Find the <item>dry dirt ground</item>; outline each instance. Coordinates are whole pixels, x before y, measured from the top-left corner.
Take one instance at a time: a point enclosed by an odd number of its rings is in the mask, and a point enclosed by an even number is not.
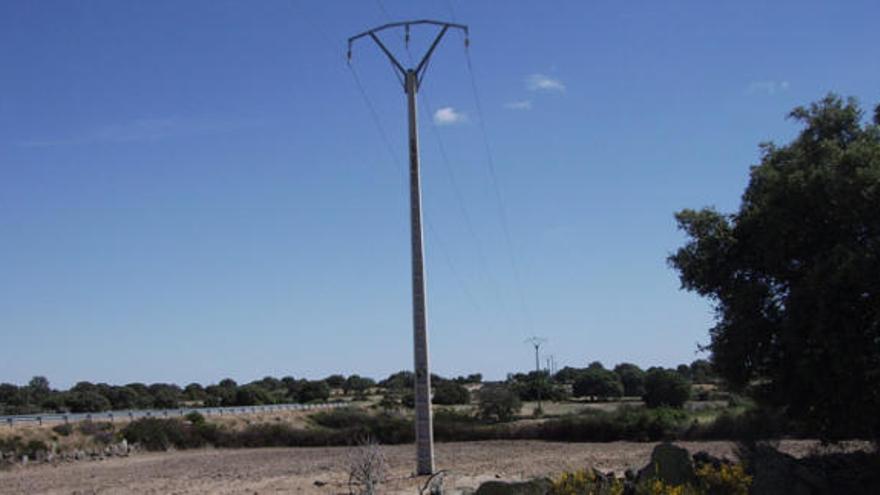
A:
[[[292,493],[311,494],[347,494],[347,448],[273,448],[230,450],[204,450],[140,454],[131,457],[53,465],[33,465],[0,471],[0,494],[103,494],[126,493],[153,494],[186,494],[205,493],[238,494]],[[436,444],[437,469],[448,470],[444,485],[449,488],[473,488],[487,479],[522,479],[592,466],[604,471],[613,470],[620,474],[627,468],[637,468],[647,463],[654,444],[622,442],[608,443],[561,443],[530,441],[492,441]],[[412,478],[414,445],[383,446],[391,471],[391,479],[383,491],[387,493],[418,493],[418,487],[426,478]],[[692,452],[704,450],[718,456],[732,457],[733,446],[726,442],[679,442]],[[802,457],[816,448],[816,443],[809,441],[782,441],[781,450]]]

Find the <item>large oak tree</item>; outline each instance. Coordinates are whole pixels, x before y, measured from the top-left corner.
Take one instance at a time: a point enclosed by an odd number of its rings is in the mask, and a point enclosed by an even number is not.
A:
[[[713,300],[718,323],[710,330],[713,366],[732,385],[751,389],[763,403],[782,407],[790,418],[802,422],[826,439],[880,436],[880,126],[880,106],[876,108],[873,124],[867,123],[856,101],[829,95],[819,102],[793,110],[789,116],[803,124],[803,130],[787,145],[762,144],[761,164],[754,166],[738,212],[726,215],[710,208],[677,212],[678,225],[688,235],[687,243],[668,259],[679,272],[683,287]]]

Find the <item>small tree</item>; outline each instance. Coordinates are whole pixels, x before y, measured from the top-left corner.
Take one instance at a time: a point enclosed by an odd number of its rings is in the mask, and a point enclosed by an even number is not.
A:
[[[522,406],[522,402],[517,394],[505,386],[499,386],[484,386],[479,393],[479,416],[485,420],[495,422],[504,422],[511,421],[520,410]]]
[[[466,379],[466,383],[474,383],[474,384],[482,382],[483,378],[481,373],[475,373],[467,375]]]
[[[69,407],[71,411],[76,413],[97,412],[101,412],[110,409],[111,405],[110,401],[102,395],[94,391],[79,391],[68,394],[65,400],[65,404]]]
[[[557,372],[555,376],[554,375],[554,380],[561,383],[572,383],[583,373],[582,369],[566,366]]]
[[[35,376],[28,382],[27,390],[30,396],[30,401],[33,405],[38,406],[50,395],[51,391],[48,379],[42,376]]]
[[[193,401],[203,401],[208,397],[203,387],[198,383],[193,382],[189,384],[184,388],[183,395],[186,400]]]
[[[519,374],[513,375],[509,381],[511,387],[523,401],[534,401],[539,400],[556,401],[565,400],[567,397],[567,392],[564,387],[552,381],[548,372],[544,371],[534,371],[527,374]]]
[[[414,387],[415,379],[415,374],[411,371],[401,371],[390,375],[379,383],[380,386],[386,388],[409,389]]]
[[[344,376],[340,374],[334,374],[327,377],[324,381],[332,388],[342,388],[346,380]]]
[[[298,400],[301,402],[325,401],[329,398],[330,392],[330,388],[325,381],[307,381],[302,387],[299,392]]]
[[[690,397],[691,385],[684,377],[675,371],[662,369],[653,369],[646,374],[645,381],[645,393],[643,399],[647,407],[654,408],[665,406],[679,408],[681,408]]]
[[[236,405],[244,406],[268,404],[272,403],[273,401],[270,393],[259,385],[253,384],[249,384],[238,388],[236,392],[235,399]]]
[[[629,363],[621,363],[614,368],[614,372],[618,375],[623,385],[625,396],[634,397],[641,397],[644,393],[644,380],[645,372],[637,365]]]
[[[704,359],[697,359],[690,364],[690,376],[692,381],[699,384],[712,383],[715,379],[713,370],[710,362]]]
[[[346,395],[352,392],[358,394],[362,394],[375,385],[375,381],[373,379],[362,377],[358,375],[351,375],[343,382],[343,388]]]
[[[378,492],[378,487],[388,479],[388,463],[380,445],[373,438],[360,441],[357,447],[350,451],[349,458],[349,489],[350,493],[361,495],[372,495]]]
[[[470,392],[462,385],[453,381],[442,381],[434,387],[432,400],[433,404],[444,405],[466,404],[470,402]]]
[[[624,389],[623,385],[618,375],[611,371],[605,370],[604,368],[592,367],[583,372],[573,384],[573,395],[577,397],[583,397],[587,396],[605,398],[619,397],[623,395]]]

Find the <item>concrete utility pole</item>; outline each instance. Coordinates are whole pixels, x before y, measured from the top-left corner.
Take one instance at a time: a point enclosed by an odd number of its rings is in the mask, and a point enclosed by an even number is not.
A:
[[[412,290],[415,384],[415,424],[417,467],[417,475],[429,475],[434,473],[433,446],[433,425],[431,407],[431,389],[428,354],[423,241],[416,96],[431,55],[449,28],[461,29],[465,34],[465,47],[468,43],[468,27],[463,25],[427,20],[389,23],[349,38],[348,57],[350,61],[352,43],[360,38],[369,36],[385,54],[402,78],[403,88],[407,96],[409,138],[412,275]],[[383,30],[403,27],[405,31],[405,42],[409,43],[410,29],[414,25],[430,25],[440,27],[440,31],[419,63],[415,68],[405,69],[376,35]]]

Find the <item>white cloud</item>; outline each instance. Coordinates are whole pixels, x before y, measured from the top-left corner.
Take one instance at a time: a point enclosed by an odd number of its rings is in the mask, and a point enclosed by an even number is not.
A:
[[[787,81],[776,81],[768,80],[766,81],[754,81],[749,84],[746,90],[747,94],[765,94],[772,95],[778,93],[787,91],[791,84]]]
[[[524,100],[520,101],[515,101],[509,102],[504,104],[504,107],[511,110],[529,110],[532,108],[532,104],[531,100]]]
[[[529,90],[534,91],[541,91],[560,92],[565,91],[566,87],[561,81],[542,74],[531,74],[526,79],[526,85]]]
[[[466,121],[466,115],[458,111],[451,107],[442,107],[435,111],[433,118],[435,124],[440,125],[449,125],[461,123]]]

